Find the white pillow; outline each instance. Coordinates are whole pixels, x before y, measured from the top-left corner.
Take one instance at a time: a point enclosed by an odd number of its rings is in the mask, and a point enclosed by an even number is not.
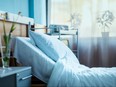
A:
[[[36,32],[38,33],[31,31],[30,30],[30,35],[33,39],[34,40],[36,45],[47,55],[55,61],[56,61],[60,58],[62,58],[68,55],[69,56],[72,58],[72,57],[76,58],[76,57],[68,47],[62,42],[56,38],[50,36],[42,33]]]

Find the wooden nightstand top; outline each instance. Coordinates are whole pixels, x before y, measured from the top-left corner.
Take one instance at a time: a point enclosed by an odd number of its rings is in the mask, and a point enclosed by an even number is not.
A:
[[[32,68],[30,67],[11,67],[4,69],[1,67],[0,68],[0,78],[2,78],[10,75],[15,74],[22,71],[27,70]]]

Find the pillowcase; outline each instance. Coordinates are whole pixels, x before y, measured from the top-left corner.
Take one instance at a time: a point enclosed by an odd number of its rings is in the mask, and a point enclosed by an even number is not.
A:
[[[69,56],[71,59],[72,57],[78,59],[76,57],[68,47],[62,42],[56,38],[50,36],[42,33],[36,32],[38,33],[31,31],[30,30],[30,35],[33,39],[34,40],[36,45],[48,56],[53,60],[56,61],[60,58],[64,58],[65,56]]]

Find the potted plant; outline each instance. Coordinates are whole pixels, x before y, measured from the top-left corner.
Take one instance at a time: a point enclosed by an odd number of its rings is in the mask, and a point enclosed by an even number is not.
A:
[[[1,16],[3,19],[3,36],[2,34],[3,38],[4,44],[5,47],[2,53],[2,60],[3,68],[5,68],[9,67],[10,53],[10,47],[11,35],[12,33],[15,29],[16,28],[15,25],[18,18],[17,18],[15,22],[13,22],[10,28],[10,29],[9,33],[6,32],[5,23],[8,17],[8,13],[3,13],[5,14],[1,14]],[[17,14],[19,15],[22,13],[20,12]]]
[[[99,25],[99,27],[103,29],[102,36],[108,36],[109,34],[108,29],[110,29],[110,25],[111,26],[114,19],[114,16],[112,12],[108,10],[106,10],[102,15],[97,18],[97,21]]]
[[[81,23],[81,15],[78,13],[72,13],[70,16],[71,28],[74,29],[78,29],[78,28]]]

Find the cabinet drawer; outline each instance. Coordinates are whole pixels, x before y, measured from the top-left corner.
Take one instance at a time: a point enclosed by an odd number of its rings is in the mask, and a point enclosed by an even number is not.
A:
[[[31,75],[32,77],[31,73],[31,69],[27,69],[27,70],[22,71],[18,73],[17,74],[17,87],[30,87],[31,85]]]

